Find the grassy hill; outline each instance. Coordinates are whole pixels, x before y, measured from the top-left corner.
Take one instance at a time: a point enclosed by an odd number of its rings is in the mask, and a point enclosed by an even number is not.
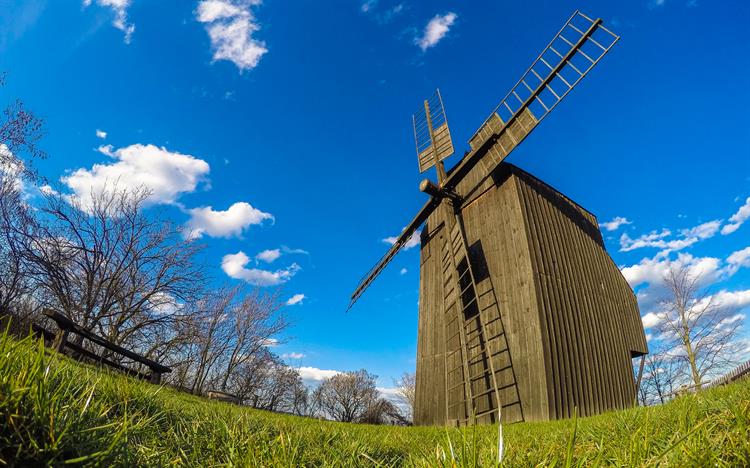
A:
[[[491,466],[497,462],[497,426],[460,429],[351,425],[268,413],[228,404],[209,401],[86,366],[49,353],[34,339],[17,340],[0,334],[0,463],[14,465],[66,464],[139,466],[176,464],[198,466]],[[574,420],[504,426],[507,466],[613,465],[718,466],[750,466],[750,379],[744,382],[683,397],[659,407],[641,408]]]

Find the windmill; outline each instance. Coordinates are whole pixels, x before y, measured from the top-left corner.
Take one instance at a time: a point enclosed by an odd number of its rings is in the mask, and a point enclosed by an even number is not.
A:
[[[619,37],[604,27],[601,19],[592,19],[576,10],[469,140],[470,148],[449,172],[442,162],[455,152],[440,91],[425,101],[412,118],[420,173],[436,167],[437,184],[425,179],[419,186],[430,198],[378,263],[367,273],[351,295],[350,308],[421,226],[420,298],[415,423],[459,425],[551,419],[591,414],[632,405],[636,398],[631,359],[649,352],[634,294],[607,253],[595,217],[557,190],[504,160],[617,43]]]

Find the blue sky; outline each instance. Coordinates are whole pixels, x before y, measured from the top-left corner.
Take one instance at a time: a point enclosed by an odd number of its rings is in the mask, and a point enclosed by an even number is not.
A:
[[[750,304],[750,219],[750,61],[746,27],[750,22],[748,2],[677,0],[617,2],[435,2],[331,0],[326,2],[141,0],[0,1],[0,69],[8,70],[8,85],[0,90],[3,102],[18,96],[47,122],[43,147],[51,156],[37,167],[58,190],[82,193],[111,176],[153,185],[154,200],[208,245],[205,255],[216,283],[246,281],[283,287],[284,298],[305,297],[287,310],[295,325],[277,351],[304,368],[309,378],[326,374],[320,370],[368,369],[378,375],[381,387],[415,366],[419,255],[416,247],[400,254],[349,314],[343,312],[356,281],[388,248],[385,238],[396,235],[424,202],[412,139],[411,114],[439,86],[443,95],[458,153],[462,153],[470,136],[576,7],[603,21],[623,38],[617,46],[509,159],[574,199],[606,222],[625,217],[626,221],[603,227],[609,252],[640,294],[644,316],[654,311],[655,279],[669,261],[684,261],[702,273],[714,293],[743,316]]]

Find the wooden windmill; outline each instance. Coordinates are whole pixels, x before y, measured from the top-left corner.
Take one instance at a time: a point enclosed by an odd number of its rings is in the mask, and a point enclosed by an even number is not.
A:
[[[454,152],[443,101],[439,91],[423,103],[413,120],[420,173],[436,166],[437,184],[424,179],[419,188],[431,197],[383,257],[366,275],[351,296],[350,307],[421,226],[421,273],[415,424],[464,424],[542,420],[592,414],[633,405],[636,397],[631,359],[648,352],[635,296],[606,251],[595,217],[576,203],[526,172],[503,161],[620,39],[596,20],[576,11],[468,142],[471,150],[447,173],[442,162]]]

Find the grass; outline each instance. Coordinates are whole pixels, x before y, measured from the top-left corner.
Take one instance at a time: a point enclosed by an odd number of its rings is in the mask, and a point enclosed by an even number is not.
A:
[[[20,340],[1,334],[0,339],[0,463],[19,466],[59,465],[154,466],[164,465],[225,466],[492,466],[497,464],[497,426],[456,429],[428,427],[392,427],[345,424],[274,414],[207,400],[104,371],[46,352],[41,342],[29,338]],[[739,383],[686,396],[659,407],[640,408],[573,420],[504,426],[505,453],[504,466],[640,466],[750,466],[750,379]]]

